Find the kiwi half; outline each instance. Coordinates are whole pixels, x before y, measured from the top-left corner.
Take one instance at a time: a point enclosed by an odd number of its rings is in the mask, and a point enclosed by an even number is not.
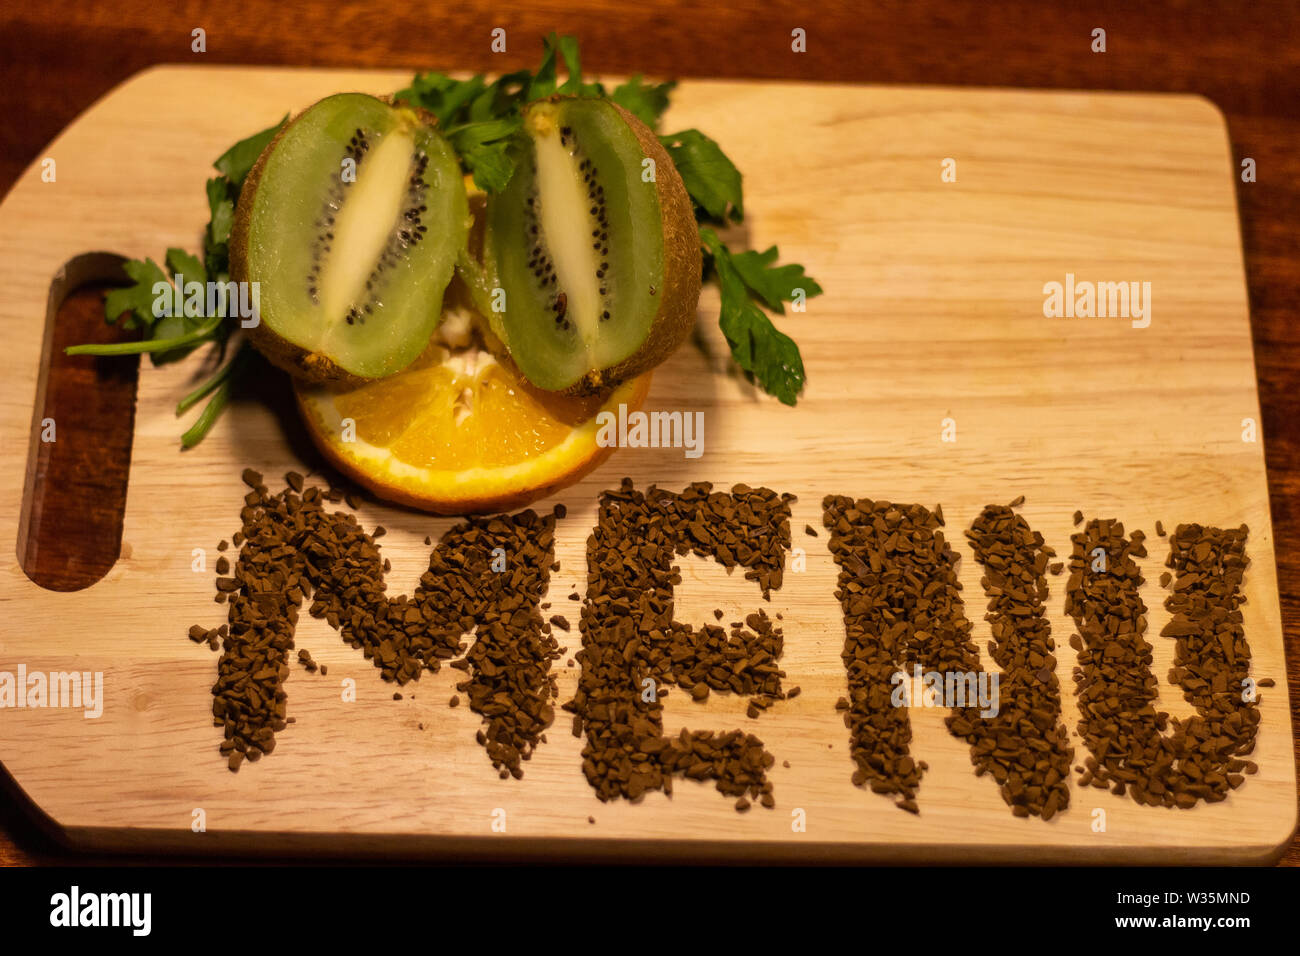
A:
[[[519,370],[537,387],[554,391],[591,392],[614,386],[659,364],[689,335],[696,313],[701,282],[701,254],[694,212],[678,171],[652,131],[621,107],[604,99],[553,97],[525,108],[523,131],[514,147],[516,169],[504,191],[487,199],[483,268],[477,298],[493,332]]]
[[[323,99],[294,118],[263,151],[241,190],[231,236],[231,274],[234,281],[259,283],[260,323],[249,332],[253,342],[272,362],[306,381],[355,383],[399,372],[422,352],[441,317],[441,302],[467,234],[467,201],[457,158],[429,114],[360,93],[343,93]]]

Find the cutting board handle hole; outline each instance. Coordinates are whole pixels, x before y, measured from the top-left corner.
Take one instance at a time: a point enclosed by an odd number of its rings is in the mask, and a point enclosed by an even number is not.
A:
[[[97,582],[113,567],[121,552],[124,509],[131,458],[139,362],[138,356],[67,356],[63,349],[76,344],[130,341],[140,334],[105,322],[103,296],[107,289],[125,284],[122,257],[106,253],[88,253],[69,260],[54,276],[50,288],[17,542],[18,562],[30,580],[49,591],[79,591]]]

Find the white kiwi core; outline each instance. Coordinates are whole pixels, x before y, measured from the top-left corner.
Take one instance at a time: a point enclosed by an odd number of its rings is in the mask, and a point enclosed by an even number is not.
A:
[[[375,270],[399,216],[409,185],[411,160],[415,141],[407,129],[399,127],[385,134],[369,156],[355,168],[356,181],[348,185],[346,198],[334,224],[331,248],[321,271],[320,300],[322,309],[330,324],[341,323],[353,304],[364,298],[363,285]]]
[[[598,261],[591,234],[593,219],[586,213],[590,203],[585,193],[574,152],[564,145],[550,117],[541,117],[533,125],[535,134],[536,179],[541,223],[560,287],[566,291],[565,316],[573,323],[586,350],[590,353],[598,338],[601,303],[595,275]]]

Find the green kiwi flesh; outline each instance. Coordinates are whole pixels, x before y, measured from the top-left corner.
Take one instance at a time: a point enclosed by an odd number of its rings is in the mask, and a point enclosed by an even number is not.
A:
[[[351,382],[379,378],[398,372],[421,354],[441,317],[442,299],[467,236],[467,201],[457,158],[429,115],[364,94],[346,92],[323,99],[296,117],[264,150],[241,191],[231,238],[231,273],[236,282],[258,282],[260,323],[249,332],[254,343],[274,363],[300,377],[317,382]]]
[[[582,392],[607,388],[657,365],[688,336],[694,320],[700,288],[701,255],[693,210],[680,176],[654,134],[632,115],[606,99],[557,97],[530,105],[524,112],[524,130],[515,146],[516,169],[504,191],[487,199],[485,250],[489,284],[504,294],[489,304],[488,322],[518,368],[534,385],[548,390]]]

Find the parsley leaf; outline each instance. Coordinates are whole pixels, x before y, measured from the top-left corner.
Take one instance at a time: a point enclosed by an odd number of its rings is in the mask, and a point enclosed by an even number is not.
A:
[[[582,78],[578,42],[574,36],[559,36],[552,32],[547,39],[548,44],[557,48],[567,74],[566,81],[558,87],[558,92],[566,95],[603,97],[607,95],[603,84],[596,82],[584,82]]]
[[[476,185],[487,193],[499,193],[505,188],[513,174],[515,163],[504,143],[470,146],[462,151],[462,160],[473,176]]]
[[[214,164],[215,168],[230,180],[237,189],[241,187],[252,167],[262,152],[288,120],[287,114],[280,122],[252,136],[238,142],[219,157]]]
[[[697,130],[689,129],[675,134],[659,137],[678,171],[691,197],[710,219],[717,222],[733,221],[738,222],[743,219],[742,175],[714,140]]]
[[[501,119],[470,122],[446,131],[447,138],[460,157],[462,164],[474,177],[475,183],[486,192],[496,193],[504,189],[514,171],[515,162],[510,152],[510,140],[522,125],[522,120],[516,115]]]
[[[458,155],[465,171],[473,175],[476,184],[487,192],[496,193],[504,188],[513,172],[514,162],[508,151],[510,137],[522,126],[516,107],[521,97],[520,86],[531,73],[511,74],[488,85],[481,74],[467,80],[458,80],[439,73],[416,74],[411,85],[395,94],[396,99],[412,103],[434,114],[444,134]]]
[[[207,273],[199,259],[181,249],[172,247],[167,250],[165,261],[169,286],[180,289],[182,308],[178,314],[174,311],[172,302],[168,301],[165,308],[156,308],[157,298],[150,304],[153,311],[153,322],[144,339],[152,343],[174,340],[191,334],[203,326],[210,317],[206,315],[206,289]],[[154,365],[161,365],[183,358],[199,345],[200,340],[169,349],[150,349],[150,358]],[[199,283],[204,290],[204,306],[191,315],[185,305],[186,287],[191,283]]]
[[[522,126],[521,109],[528,102],[557,94],[588,96],[605,96],[605,89],[599,82],[583,82],[577,39],[552,33],[546,38],[542,63],[535,72],[523,70],[502,76],[489,85],[480,74],[469,80],[458,80],[441,73],[416,74],[409,86],[395,94],[396,99],[410,102],[435,114],[443,132],[459,156],[464,171],[473,175],[476,185],[488,193],[498,193],[507,186],[516,164],[510,143]],[[563,83],[558,82],[561,62],[567,75]]]
[[[206,283],[208,278],[204,266],[198,258],[178,248],[173,247],[167,250],[165,261],[173,276],[183,276],[186,283],[192,280],[201,283]]]
[[[531,101],[550,96],[557,91],[557,71],[556,66],[557,46],[553,41],[555,34],[551,33],[547,38],[544,45],[545,50],[542,62],[536,72],[531,76],[527,89],[527,99]]]
[[[789,264],[775,268],[770,265],[778,258],[779,252],[775,245],[761,253],[753,251],[729,254],[732,264],[750,290],[775,312],[784,313],[783,301],[793,301],[798,290],[802,290],[805,298],[811,298],[823,292],[817,281],[806,275],[803,265]]]
[[[456,117],[479,97],[487,87],[483,75],[477,75],[469,80],[457,80],[440,73],[416,74],[410,86],[394,94],[395,99],[409,102],[430,112],[436,117],[441,128],[450,125]]]
[[[121,318],[123,327],[130,329],[142,327],[147,330],[152,328],[155,320],[153,305],[157,296],[154,290],[155,285],[170,281],[159,266],[151,259],[139,260],[128,260],[123,265],[123,270],[132,281],[131,285],[109,291],[105,300],[106,320],[113,325]]]
[[[229,238],[235,211],[235,198],[238,194],[224,176],[207,180],[206,187],[210,211],[210,220],[204,232],[204,263],[207,272],[215,278],[223,278],[228,274],[229,262]]]
[[[729,344],[733,358],[754,382],[787,405],[794,405],[804,385],[806,376],[798,347],[790,337],[779,331],[751,297],[749,285],[735,264],[734,257],[711,228],[700,226],[701,243],[710,255],[718,279],[721,296],[720,327]]]
[[[526,100],[527,89],[532,77],[531,71],[522,70],[501,76],[473,99],[468,111],[468,120],[477,122],[508,117]]]
[[[670,94],[677,84],[674,80],[659,84],[644,85],[642,74],[637,74],[615,88],[609,98],[635,115],[652,130],[657,129],[661,117],[668,107]]]
[[[561,59],[565,65],[567,76],[565,83],[558,87],[558,92],[568,95],[580,95],[583,88],[579,52],[576,39],[570,35],[561,37],[553,32],[547,38],[548,45],[558,50]]]

